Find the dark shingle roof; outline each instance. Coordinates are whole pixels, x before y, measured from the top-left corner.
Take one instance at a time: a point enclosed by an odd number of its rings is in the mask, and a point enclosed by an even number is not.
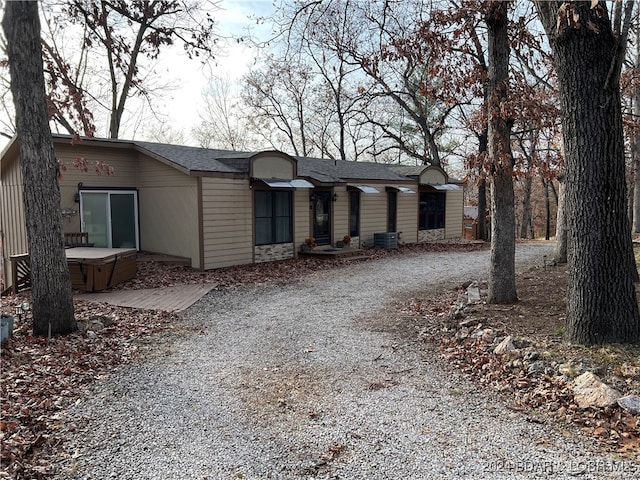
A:
[[[85,140],[92,142],[128,144],[140,151],[151,155],[188,172],[206,172],[248,174],[250,166],[250,159],[259,152],[243,152],[158,143],[134,140],[90,138]],[[297,177],[304,177],[318,182],[331,183],[372,180],[399,182],[408,181],[407,176],[419,175],[425,167],[421,166],[414,167],[379,163],[336,160],[308,157],[295,157],[298,165]],[[67,137],[57,134],[53,137]]]
[[[214,172],[229,173],[243,173],[248,170],[242,168],[243,161],[248,165],[247,159],[256,153],[244,152],[239,152],[175,145],[138,141],[133,141],[134,145],[163,158],[170,162],[182,167],[190,171]]]
[[[136,146],[162,157],[168,161],[191,171],[231,173],[249,173],[249,159],[259,152],[240,152],[192,147],[139,141],[133,141]],[[336,183],[351,180],[369,180],[406,181],[407,178],[394,172],[389,165],[369,162],[357,162],[306,157],[295,157],[298,163],[298,176],[326,183]]]
[[[425,165],[409,166],[411,165],[394,165],[390,168],[395,172],[400,175],[409,176],[419,176],[425,168],[429,167]]]
[[[323,159],[306,157],[296,157],[298,161],[298,175],[325,182],[336,182],[352,180],[377,180],[400,181],[406,181],[407,178],[397,174],[392,170],[388,164]]]

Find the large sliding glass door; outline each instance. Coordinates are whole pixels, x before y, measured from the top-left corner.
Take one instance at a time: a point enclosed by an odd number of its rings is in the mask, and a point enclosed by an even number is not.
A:
[[[89,240],[95,247],[116,248],[139,248],[137,191],[80,191],[81,229],[89,234]]]

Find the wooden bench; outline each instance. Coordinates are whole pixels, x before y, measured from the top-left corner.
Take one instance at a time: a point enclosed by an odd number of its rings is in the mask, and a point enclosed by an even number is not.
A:
[[[86,247],[90,246],[88,232],[70,232],[64,233],[65,247]]]
[[[30,265],[29,254],[10,255],[12,275],[12,285],[13,293],[17,294],[19,290],[28,288],[31,286]]]

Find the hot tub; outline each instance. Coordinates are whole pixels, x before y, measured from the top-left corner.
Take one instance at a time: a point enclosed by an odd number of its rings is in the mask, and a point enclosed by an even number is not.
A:
[[[65,249],[73,289],[90,292],[100,291],[114,286],[135,277],[137,270],[136,257],[137,253],[136,249],[120,248],[107,248],[78,247]]]

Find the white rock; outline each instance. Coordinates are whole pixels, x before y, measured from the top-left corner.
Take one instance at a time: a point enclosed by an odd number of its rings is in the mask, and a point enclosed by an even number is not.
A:
[[[581,408],[597,407],[601,408],[613,405],[622,396],[621,393],[602,382],[596,375],[591,372],[586,372],[575,379],[573,387],[574,397],[575,403]]]
[[[503,354],[516,349],[515,348],[513,341],[515,339],[511,336],[507,336],[496,346],[494,350],[494,354]]]
[[[477,286],[473,286],[473,284],[467,288],[468,303],[470,304],[479,303],[480,301],[480,294],[479,289]]]

